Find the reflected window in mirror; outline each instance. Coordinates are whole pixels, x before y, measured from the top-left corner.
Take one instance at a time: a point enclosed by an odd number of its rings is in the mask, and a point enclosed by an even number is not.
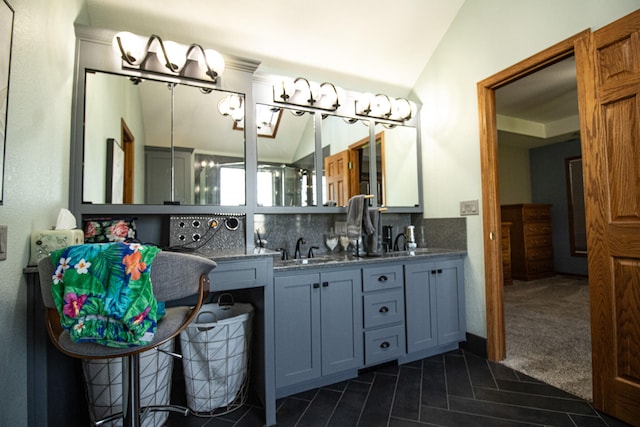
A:
[[[245,205],[245,144],[244,131],[233,130],[234,118],[220,114],[218,106],[232,95],[244,113],[244,96],[182,84],[169,84],[151,79],[133,80],[126,76],[88,71],[86,76],[83,190],[83,201],[97,204],[118,202],[108,198],[109,183],[116,180],[111,179],[107,155],[107,139],[114,139],[124,152],[123,203],[151,204],[176,203],[184,204],[229,205]]]
[[[313,112],[305,112],[261,104],[256,104],[256,112],[258,133],[257,138],[257,205],[265,207],[303,207],[316,205],[315,152],[315,124]],[[267,127],[272,130],[267,133],[260,130]],[[267,123],[265,117],[276,118]]]

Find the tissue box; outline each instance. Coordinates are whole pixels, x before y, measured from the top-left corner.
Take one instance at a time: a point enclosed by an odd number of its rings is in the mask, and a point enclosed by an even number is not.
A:
[[[84,231],[77,229],[70,230],[45,230],[33,231],[31,235],[31,249],[29,265],[37,265],[39,260],[47,256],[53,251],[72,245],[84,243]]]

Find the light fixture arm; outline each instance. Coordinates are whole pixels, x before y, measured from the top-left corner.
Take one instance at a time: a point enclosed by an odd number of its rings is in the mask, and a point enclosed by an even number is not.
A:
[[[323,82],[320,86],[321,89],[326,85],[331,87],[335,95],[335,99],[333,104],[332,105],[333,108],[336,109],[340,106],[339,101],[339,97],[337,89],[334,84],[333,84],[329,82]]]
[[[310,82],[305,78],[303,77],[299,77],[294,80],[294,83],[298,83],[298,81],[304,81],[308,87],[309,95],[308,103],[312,106],[316,101],[316,99],[314,99],[312,90]]]
[[[188,59],[193,50],[198,51],[201,56],[206,69],[205,73],[212,79],[214,83],[217,81],[218,74],[216,70],[212,69],[207,59],[205,51],[201,45],[193,43],[188,49],[186,53]]]

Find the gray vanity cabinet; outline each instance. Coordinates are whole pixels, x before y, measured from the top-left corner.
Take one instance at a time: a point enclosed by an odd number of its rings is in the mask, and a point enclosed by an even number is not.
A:
[[[276,369],[276,388],[287,387],[345,371],[358,369],[363,363],[361,283],[360,269],[333,271],[306,269],[298,272],[275,273],[274,278],[275,361]]]
[[[457,346],[460,341],[464,341],[466,332],[464,295],[463,260],[458,257],[426,262],[406,262],[405,267],[405,287],[407,350],[409,354],[436,348],[441,349],[451,344]]]
[[[402,263],[392,263],[388,262],[375,267],[369,267],[363,268],[363,291],[364,325],[365,365],[371,365],[399,358],[405,354],[404,295],[403,289],[404,283]]]

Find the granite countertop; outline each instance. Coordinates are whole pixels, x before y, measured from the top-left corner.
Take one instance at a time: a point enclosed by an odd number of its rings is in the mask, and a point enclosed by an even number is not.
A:
[[[284,271],[302,269],[310,267],[331,267],[352,264],[371,264],[378,263],[383,260],[406,260],[418,258],[429,258],[449,255],[456,256],[466,255],[466,250],[437,248],[419,248],[413,251],[406,251],[383,253],[379,256],[355,257],[351,255],[345,255],[341,253],[333,255],[325,255],[312,258],[281,260],[279,257],[274,259],[274,270],[279,271]]]

